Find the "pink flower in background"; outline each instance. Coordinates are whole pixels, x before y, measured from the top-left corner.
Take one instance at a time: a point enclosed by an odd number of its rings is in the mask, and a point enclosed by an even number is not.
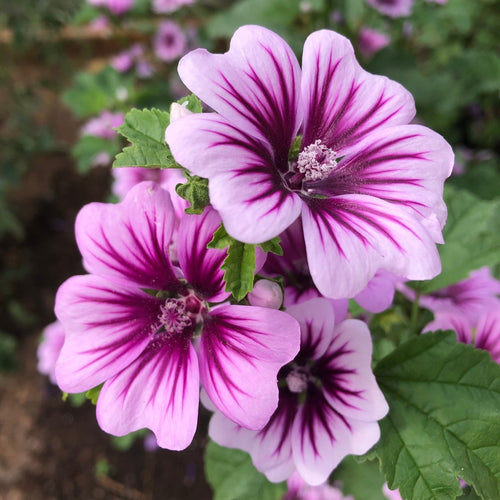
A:
[[[38,363],[37,368],[39,372],[45,375],[48,375],[50,380],[53,384],[57,384],[55,372],[55,366],[63,345],[64,344],[65,334],[62,324],[58,321],[56,321],[45,328],[43,332],[43,336],[37,350]]]
[[[279,235],[301,216],[309,270],[315,285],[322,294],[331,298],[351,297],[360,292],[380,268],[399,276],[416,280],[432,278],[441,270],[435,242],[442,242],[441,230],[446,218],[446,208],[442,199],[443,180],[450,175],[453,161],[451,148],[441,136],[422,126],[409,124],[415,114],[413,98],[403,87],[387,78],[367,73],[357,63],[350,41],[331,31],[318,31],[309,36],[304,46],[302,71],[289,46],[277,35],[262,27],[245,25],[233,35],[229,52],[221,55],[198,49],[185,56],[179,64],[179,73],[186,86],[217,112],[191,115],[169,125],[165,136],[176,161],[197,175],[208,178],[211,203],[220,214],[229,234],[242,242],[259,243]]]
[[[287,481],[288,490],[282,498],[281,500],[355,500],[354,497],[350,496],[345,497],[340,490],[326,483],[316,486],[309,486],[298,473],[293,473]]]
[[[286,311],[299,321],[301,328],[301,348],[295,359],[278,372],[280,392],[278,407],[266,426],[261,431],[251,431],[235,424],[218,412],[212,417],[209,428],[209,435],[218,444],[231,448],[239,448],[249,453],[256,468],[274,482],[283,481],[296,471],[310,485],[319,485],[325,482],[332,471],[347,454],[365,454],[378,440],[381,433],[377,422],[387,414],[388,406],[371,370],[372,342],[366,324],[358,320],[346,320],[335,326],[333,309],[326,299],[313,299],[300,305],[289,307]]]
[[[370,57],[383,48],[389,45],[391,39],[389,35],[385,34],[373,29],[365,27],[362,27],[359,32],[358,47],[359,51],[366,57]]]
[[[173,21],[167,20],[160,23],[158,30],[154,38],[154,50],[157,57],[163,61],[167,62],[171,62],[182,56],[185,52],[187,47],[187,39],[185,34],[179,25]]]
[[[234,422],[251,429],[262,429],[276,408],[278,401],[277,374],[282,365],[290,361],[298,352],[300,332],[298,322],[286,313],[268,308],[223,304],[211,308],[208,303],[222,303],[231,294],[224,291],[222,264],[226,251],[206,248],[220,222],[218,214],[210,207],[201,215],[183,215],[177,230],[177,253],[179,268],[173,268],[168,251],[177,222],[169,194],[153,182],[144,182],[134,187],[120,204],[90,203],[79,212],[75,227],[76,239],[89,275],[72,277],[59,288],[56,299],[56,313],[67,335],[56,368],[57,382],[63,391],[82,392],[104,383],[97,402],[97,419],[102,429],[113,435],[123,435],[142,428],[149,428],[155,433],[159,446],[178,450],[190,445],[197,423],[200,382],[215,407]]]
[[[89,24],[90,28],[96,31],[102,31],[107,30],[110,26],[110,22],[107,16],[99,16],[91,21]]]
[[[370,5],[381,13],[390,17],[396,18],[399,17],[405,17],[410,15],[412,10],[414,1],[412,0],[366,0],[369,5]]]
[[[110,140],[116,136],[116,132],[114,129],[118,128],[124,121],[124,114],[120,112],[115,113],[105,110],[97,117],[91,119],[85,123],[81,130],[81,135],[92,135]]]
[[[459,342],[468,343],[472,344],[477,348],[488,351],[491,355],[493,360],[500,364],[500,304],[496,307],[488,310],[479,316],[477,322],[472,322],[467,316],[456,311],[450,312],[442,311],[436,313],[435,319],[424,328],[424,331],[447,330],[454,330],[457,334],[457,338]]]
[[[97,7],[101,7],[105,8],[110,11],[114,15],[121,15],[127,12],[131,9],[135,2],[135,0],[87,0],[87,4],[88,3]]]
[[[419,305],[433,311],[435,314],[443,312],[452,314],[465,315],[472,324],[476,323],[481,315],[489,309],[500,308],[500,301],[498,297],[500,294],[500,282],[491,276],[491,272],[487,266],[470,273],[470,277],[461,281],[427,295],[421,295],[419,298]],[[415,291],[403,285],[396,287],[406,296],[411,300],[415,300],[416,296]]]
[[[158,14],[175,12],[174,11],[185,5],[189,5],[195,3],[196,0],[153,0],[153,4],[152,7],[154,12]]]
[[[382,491],[385,497],[389,500],[403,500],[400,494],[398,489],[392,490],[388,487],[387,483],[385,483],[383,487]]]

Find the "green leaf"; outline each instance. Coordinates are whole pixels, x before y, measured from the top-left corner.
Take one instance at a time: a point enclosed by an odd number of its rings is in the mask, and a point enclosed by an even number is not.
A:
[[[91,389],[85,393],[86,398],[90,400],[92,404],[96,405],[100,392],[102,388],[103,384],[99,384],[101,385],[95,387]]]
[[[186,106],[188,110],[194,113],[201,113],[202,111],[202,102],[193,94],[189,95],[182,98],[177,101],[178,104],[183,104],[187,102]]]
[[[466,278],[470,272],[486,265],[493,266],[500,263],[500,231],[498,231],[498,222],[500,218],[500,199],[488,200],[480,200],[468,192],[454,189],[448,186],[445,192],[445,201],[448,207],[448,219],[443,232],[444,239],[446,244],[439,247],[442,265],[442,273],[432,280],[417,285],[419,292],[426,294],[447,286]]]
[[[86,173],[91,169],[98,154],[105,153],[109,156],[109,162],[118,153],[120,149],[116,141],[112,141],[99,137],[91,135],[82,135],[72,150],[72,156],[76,159],[78,171],[81,173]]]
[[[253,289],[255,265],[256,265],[255,254],[255,246],[251,244],[246,244],[233,239],[229,247],[227,256],[221,268],[224,272],[224,280],[226,283],[225,290],[232,293],[236,301],[240,301]]]
[[[214,500],[280,500],[287,490],[286,483],[270,483],[265,476],[255,469],[248,454],[240,450],[224,448],[219,446],[213,442],[209,442],[205,452],[205,474],[214,492]]]
[[[475,487],[476,492],[486,499],[500,498],[500,365],[492,361],[490,355],[469,345],[457,343],[454,332],[433,332],[411,339],[381,361],[375,369],[376,379],[390,406],[390,413],[380,422],[381,438],[375,449],[390,488],[399,488],[404,499],[453,499],[462,494],[457,475]]]
[[[130,166],[154,168],[178,168],[179,166],[174,160],[168,147],[165,142],[165,130],[169,123],[169,113],[154,108],[141,110],[133,109],[127,113],[123,124],[118,128],[118,132],[129,140],[133,145],[125,148],[116,158],[112,167],[123,167]]]
[[[223,249],[229,246],[232,242],[236,241],[232,237],[228,235],[222,223],[217,230],[216,230],[212,239],[207,245],[207,248]]]
[[[192,176],[186,172],[184,172],[187,179],[186,183],[177,185],[176,190],[177,194],[184,199],[190,202],[190,207],[186,208],[185,212],[189,214],[201,214],[205,208],[210,202],[208,188],[208,179],[197,176]]]
[[[334,471],[333,476],[334,482],[339,482],[342,486],[342,492],[346,495],[351,495],[357,500],[387,500],[382,491],[382,487],[386,481],[380,470],[378,462],[373,460],[360,463],[355,460],[352,456],[347,456],[341,463],[338,468]]]
[[[63,94],[63,100],[68,107],[75,113],[78,118],[90,117],[97,114],[106,109],[111,109],[115,108],[122,103],[123,97],[130,98],[133,92],[132,78],[121,74],[108,65],[104,69],[97,73],[82,72],[77,75],[73,87]]]
[[[262,243],[258,244],[257,246],[261,247],[265,252],[269,252],[282,256],[283,254],[283,249],[281,248],[280,241],[280,237],[278,236],[274,238],[272,238],[272,239]]]

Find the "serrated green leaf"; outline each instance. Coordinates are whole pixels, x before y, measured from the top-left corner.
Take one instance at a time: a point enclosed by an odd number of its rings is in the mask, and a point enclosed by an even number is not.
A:
[[[381,361],[375,369],[377,381],[391,408],[388,416],[380,422],[381,438],[375,449],[390,488],[399,488],[403,498],[415,500],[434,499],[453,499],[462,494],[457,475],[473,486],[482,497],[487,499],[500,498],[500,365],[492,361],[489,353],[475,349],[469,345],[457,343],[454,332],[433,332],[411,339]]]
[[[197,98],[194,94],[190,94],[190,95],[184,97],[178,100],[177,103],[182,105],[186,102],[188,102],[186,106],[188,110],[194,113],[201,113],[202,111],[202,104],[201,100]]]
[[[120,149],[116,141],[112,141],[99,137],[91,135],[82,135],[72,150],[72,154],[76,161],[78,170],[81,173],[86,173],[91,169],[96,158],[101,153],[106,153],[109,157],[109,162],[118,153]]]
[[[255,265],[256,267],[255,252],[255,246],[251,244],[246,244],[233,239],[227,251],[227,256],[221,268],[224,272],[225,290],[232,293],[236,301],[242,300],[253,288]]]
[[[222,223],[215,232],[211,241],[207,244],[207,248],[222,249],[228,247],[235,239],[228,235]]]
[[[116,156],[113,167],[124,167],[131,166],[153,168],[175,168],[180,167],[174,160],[164,138],[166,128],[169,124],[169,112],[154,109],[133,109],[127,113],[123,124],[118,128],[118,132],[129,140],[132,145],[124,149],[121,153]]]
[[[103,384],[99,384],[101,385],[95,387],[91,389],[85,393],[85,397],[90,400],[92,404],[96,405],[100,392],[102,388]]]
[[[500,263],[500,231],[498,231],[498,222],[500,218],[500,199],[486,200],[480,200],[468,192],[448,187],[445,191],[445,201],[448,207],[448,219],[443,232],[445,244],[439,247],[442,266],[442,273],[432,280],[425,282],[418,286],[419,291],[426,294],[450,285],[468,277],[470,272],[486,265],[493,266]]]
[[[201,214],[207,205],[209,205],[210,201],[208,189],[208,179],[197,176],[192,176],[186,173],[185,174],[187,178],[187,182],[183,184],[178,184],[176,187],[176,191],[178,195],[190,202],[190,207],[186,208],[185,212],[189,214]]]
[[[213,442],[209,442],[205,452],[205,470],[206,476],[214,492],[214,500],[280,500],[287,490],[286,483],[270,483],[265,476],[255,469],[248,454],[240,450],[224,448],[219,446]]]
[[[283,250],[280,244],[280,240],[281,241],[279,236],[277,236],[265,242],[258,244],[257,246],[261,247],[266,253],[270,252],[281,256],[283,255]]]

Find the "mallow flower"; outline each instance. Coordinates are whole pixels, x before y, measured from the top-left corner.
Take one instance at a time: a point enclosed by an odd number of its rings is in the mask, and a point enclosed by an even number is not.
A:
[[[82,392],[103,384],[97,403],[96,413],[100,428],[113,435],[124,435],[140,428],[150,428],[155,434],[160,447],[181,450],[190,444],[197,425],[200,382],[215,407],[231,420],[246,428],[258,429],[263,427],[277,407],[278,393],[276,378],[280,367],[294,358],[298,350],[300,333],[297,321],[286,313],[268,308],[230,304],[224,288],[222,265],[226,251],[206,248],[220,222],[220,217],[210,206],[200,215],[183,214],[176,236],[179,268],[173,266],[169,258],[168,250],[177,221],[169,194],[156,183],[144,182],[132,188],[120,204],[91,203],[81,210],[76,221],[76,239],[89,275],[71,277],[59,288],[56,299],[56,313],[67,335],[56,365],[56,378],[61,389],[68,392]]]
[[[209,427],[209,436],[221,446],[241,449],[249,453],[256,468],[265,474],[270,481],[281,482],[296,472],[310,485],[319,485],[325,482],[332,471],[347,454],[364,454],[377,442],[380,436],[378,421],[388,413],[388,406],[371,370],[372,343],[369,330],[363,321],[349,319],[335,325],[334,314],[331,303],[327,299],[317,298],[288,308],[287,312],[299,321],[301,328],[301,345],[299,353],[292,362],[284,366],[277,375],[280,394],[278,407],[267,425],[262,430],[252,431],[244,428],[229,420],[218,411],[212,417]]]
[[[353,297],[362,290],[380,268],[401,277],[418,280],[429,279],[440,272],[440,262],[435,243],[442,242],[441,230],[446,220],[446,207],[442,199],[443,180],[450,175],[453,163],[452,149],[442,137],[426,127],[409,123],[415,114],[413,97],[401,85],[384,77],[370,74],[359,67],[350,41],[333,31],[323,30],[311,34],[304,44],[302,70],[291,48],[278,35],[260,26],[244,26],[236,31],[226,54],[212,54],[203,49],[194,50],[180,60],[178,72],[185,85],[216,112],[189,115],[170,124],[166,131],[166,139],[177,162],[197,175],[208,178],[211,203],[220,214],[227,232],[236,239],[248,243],[259,243],[279,235],[300,217],[302,221],[308,264],[313,281],[322,294],[331,298]]]

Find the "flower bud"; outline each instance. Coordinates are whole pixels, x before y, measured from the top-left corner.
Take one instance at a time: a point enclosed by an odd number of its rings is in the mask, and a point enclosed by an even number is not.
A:
[[[247,296],[248,300],[251,305],[278,309],[281,307],[283,300],[283,293],[279,284],[270,280],[262,279],[255,283],[253,290]]]
[[[187,102],[183,103],[185,104],[172,103],[170,109],[170,123],[171,123],[177,120],[182,117],[186,116],[193,113],[185,106],[187,106]]]

